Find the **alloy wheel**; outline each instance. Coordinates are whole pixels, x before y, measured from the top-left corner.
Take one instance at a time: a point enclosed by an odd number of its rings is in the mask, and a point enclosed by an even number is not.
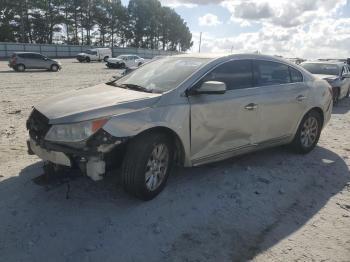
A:
[[[153,150],[147,162],[146,168],[145,179],[147,189],[151,191],[155,191],[162,183],[166,175],[168,169],[169,161],[169,151],[166,145],[164,144],[159,144],[155,145]]]
[[[301,138],[301,143],[305,148],[309,148],[310,147],[314,144],[317,139],[318,133],[318,122],[316,118],[312,116],[310,116],[304,123],[301,132],[300,140]]]

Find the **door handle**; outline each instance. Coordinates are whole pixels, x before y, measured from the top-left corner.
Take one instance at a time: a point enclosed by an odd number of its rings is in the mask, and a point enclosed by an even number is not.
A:
[[[307,97],[303,95],[300,95],[295,99],[300,102],[307,99]]]
[[[253,103],[251,103],[247,105],[244,107],[246,110],[252,111],[257,109],[258,105]]]

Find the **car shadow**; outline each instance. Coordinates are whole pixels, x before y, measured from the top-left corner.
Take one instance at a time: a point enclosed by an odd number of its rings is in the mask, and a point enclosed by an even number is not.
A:
[[[300,228],[314,216],[327,202],[333,196],[344,189],[350,180],[348,166],[340,156],[325,148],[318,147],[309,155],[297,155],[282,147],[263,151],[196,168],[179,168],[175,169],[164,191],[152,201],[142,202],[124,193],[120,183],[120,170],[111,171],[101,182],[94,182],[78,173],[66,173],[58,177],[42,177],[42,161],[23,168],[19,175],[0,181],[0,214],[2,222],[0,226],[0,246],[7,246],[1,251],[4,261],[32,260],[45,261],[49,254],[51,261],[79,261],[88,259],[92,261],[115,261],[116,253],[120,261],[167,261],[245,261],[274,245]],[[277,227],[278,232],[271,235]],[[18,246],[22,247],[19,253]]]

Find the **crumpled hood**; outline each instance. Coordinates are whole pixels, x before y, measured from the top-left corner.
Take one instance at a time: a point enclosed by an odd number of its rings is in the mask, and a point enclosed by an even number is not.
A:
[[[68,92],[62,93],[44,100],[34,106],[37,110],[46,116],[50,120],[50,124],[69,123],[83,121],[107,116],[123,114],[143,109],[152,106],[161,96],[161,94],[148,93],[124,89],[104,84],[101,84],[93,87],[78,89]]]

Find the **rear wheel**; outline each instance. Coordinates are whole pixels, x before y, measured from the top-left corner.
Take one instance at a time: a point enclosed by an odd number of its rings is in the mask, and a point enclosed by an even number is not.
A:
[[[140,62],[139,61],[138,66],[141,66],[142,64],[142,62]]]
[[[346,95],[347,98],[349,98],[350,96],[350,86]]]
[[[24,72],[25,70],[25,66],[22,64],[18,64],[16,67],[16,71],[20,72]]]
[[[87,61],[88,63],[92,61],[91,60],[88,56],[86,59],[86,63]]]
[[[57,72],[59,69],[58,65],[54,64],[50,66],[52,67],[50,68],[52,72]]]
[[[312,151],[318,142],[321,132],[322,126],[322,122],[320,114],[316,111],[311,111],[306,114],[300,124],[296,135],[291,145],[295,150],[296,152],[304,154],[308,153]]]
[[[169,137],[161,133],[148,133],[135,138],[128,146],[127,152],[122,167],[122,181],[124,189],[129,193],[143,200],[148,200],[152,199],[162,191],[166,184],[166,182],[171,171],[174,155],[173,144],[169,138]]]

